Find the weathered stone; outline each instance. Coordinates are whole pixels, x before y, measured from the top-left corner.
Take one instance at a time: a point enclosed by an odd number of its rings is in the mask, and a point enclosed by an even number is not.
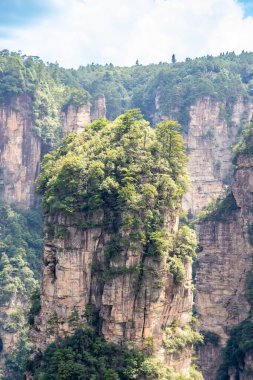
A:
[[[164,349],[163,342],[166,327],[170,326],[172,322],[177,321],[182,327],[191,320],[192,299],[191,262],[185,262],[185,277],[183,285],[177,287],[173,282],[173,278],[167,267],[166,258],[159,259],[152,257],[145,257],[141,244],[137,247],[127,249],[120,253],[119,257],[111,262],[109,269],[106,263],[105,250],[105,244],[109,237],[103,233],[102,228],[91,228],[85,231],[80,228],[77,223],[59,215],[47,220],[47,224],[59,225],[67,229],[67,237],[60,239],[46,240],[43,273],[41,289],[41,312],[37,319],[34,337],[38,349],[42,350],[58,335],[70,334],[72,330],[69,319],[74,309],[78,310],[79,316],[83,313],[87,305],[93,305],[93,309],[100,315],[100,332],[107,341],[143,348],[147,347],[151,342],[158,356],[180,372],[187,372],[191,362],[191,349],[187,348],[179,355],[168,355]],[[177,219],[173,218],[167,226],[168,232],[174,231],[178,223]],[[50,320],[55,313],[59,322],[52,333],[50,329],[51,324]],[[102,217],[99,213],[96,217],[97,223]]]
[[[90,105],[88,102],[88,104],[78,107],[71,105],[67,108],[66,113],[65,111],[62,115],[62,138],[66,137],[69,133],[73,132],[77,132],[79,133],[89,124],[91,120],[90,113]]]
[[[30,98],[24,96],[16,99],[11,106],[0,106],[0,199],[10,204],[14,203],[17,206],[25,209],[35,205],[35,179],[39,171],[41,156],[41,143],[38,137],[34,136],[31,115],[31,102]]]
[[[94,101],[93,110],[91,114],[91,119],[92,121],[97,120],[101,118],[106,118],[106,103],[105,96],[102,94],[96,97]]]
[[[225,346],[228,338],[230,329],[248,317],[250,306],[245,297],[246,278],[252,264],[252,247],[249,241],[249,227],[253,220],[252,210],[253,202],[253,160],[243,155],[238,158],[238,166],[235,172],[232,187],[232,191],[238,208],[232,212],[228,210],[222,220],[206,221],[198,226],[199,243],[202,248],[198,261],[196,306],[202,329],[208,332],[215,333],[219,338],[219,343],[212,344],[210,343],[200,348],[199,361],[206,380],[215,380],[217,370],[221,362],[221,348]]]
[[[253,104],[240,98],[232,107],[230,120],[226,119],[223,115],[228,105],[222,102],[214,101],[207,97],[197,101],[195,105],[190,108],[190,121],[186,138],[189,160],[188,169],[191,182],[190,190],[185,196],[183,202],[184,209],[195,215],[214,198],[218,196],[232,176],[232,162],[231,145],[237,141],[239,132],[242,125],[247,125],[251,119],[253,111]]]

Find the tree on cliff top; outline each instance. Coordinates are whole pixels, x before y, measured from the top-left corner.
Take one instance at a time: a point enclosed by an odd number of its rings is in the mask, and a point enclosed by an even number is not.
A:
[[[82,134],[72,134],[67,137],[62,147],[46,156],[42,165],[42,172],[38,180],[38,190],[43,196],[43,205],[46,212],[60,211],[70,214],[75,212],[90,211],[106,207],[117,208],[120,212],[128,208],[143,209],[154,199],[154,209],[160,205],[173,208],[177,206],[186,188],[187,178],[185,168],[186,160],[184,140],[179,132],[180,127],[176,121],[166,121],[159,124],[157,129],[152,129],[147,122],[143,120],[139,110],[133,109],[120,116],[113,122],[102,120],[96,121],[86,128]]]

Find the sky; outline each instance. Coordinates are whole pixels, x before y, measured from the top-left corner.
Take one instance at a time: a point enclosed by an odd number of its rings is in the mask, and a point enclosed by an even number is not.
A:
[[[231,51],[239,53],[243,50],[248,51],[253,51],[253,0],[0,0],[0,50],[20,51],[24,54],[38,56],[46,62],[57,62],[64,67],[78,67],[92,62],[101,64],[110,63],[122,66],[129,66],[134,65],[137,59],[142,64],[169,62],[173,53],[180,62],[188,57],[193,58],[208,55],[217,55],[222,52]]]

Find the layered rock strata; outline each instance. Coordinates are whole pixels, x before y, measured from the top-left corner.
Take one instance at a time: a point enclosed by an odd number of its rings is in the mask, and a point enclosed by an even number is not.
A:
[[[27,97],[23,96],[16,99],[13,104],[0,107],[0,199],[5,202],[16,205],[21,208],[25,209],[35,205],[35,179],[38,174],[41,157],[41,143],[38,137],[33,134],[33,126],[31,116],[31,100]]]
[[[191,362],[191,349],[187,348],[183,350],[180,355],[167,354],[163,342],[166,328],[176,321],[182,327],[191,320],[192,297],[191,262],[185,262],[185,277],[182,285],[175,285],[171,274],[168,269],[166,258],[159,259],[152,257],[145,256],[141,244],[128,248],[108,264],[105,251],[105,244],[110,238],[100,227],[85,229],[80,229],[80,223],[59,215],[47,219],[46,229],[47,233],[46,239],[42,282],[41,289],[41,312],[37,319],[35,337],[37,349],[42,350],[58,335],[62,336],[72,332],[70,321],[74,309],[84,322],[87,317],[87,310],[92,310],[93,316],[97,316],[99,320],[99,332],[108,341],[133,347],[146,348],[152,345],[158,356],[170,365],[177,371],[183,372],[188,370]],[[49,232],[52,225],[57,226],[57,230],[64,231],[64,237],[50,239]],[[168,232],[174,232],[177,228],[177,218],[168,218],[166,228]],[[102,220],[102,215],[96,214],[97,223]],[[85,222],[89,223],[88,216]]]
[[[93,109],[91,113],[91,119],[92,121],[97,120],[101,118],[106,118],[106,102],[105,97],[102,93],[101,95],[97,95],[94,100],[94,102]]]
[[[42,156],[42,143],[40,138],[36,136],[33,130],[32,109],[32,103],[30,98],[26,96],[22,96],[12,100],[11,105],[4,105],[0,107],[0,199],[9,204],[15,204],[18,208],[27,209],[36,205],[37,201],[35,191],[35,180],[39,173]],[[81,132],[91,121],[105,116],[105,100],[103,96],[99,96],[95,101],[93,116],[91,117],[89,103],[83,106],[77,107],[70,105],[65,113],[62,114],[62,127],[61,134],[63,138],[68,134],[72,132]]]
[[[231,210],[227,210],[222,214],[211,220],[201,223],[198,227],[199,242],[201,249],[198,261],[196,297],[196,306],[202,329],[206,337],[206,344],[199,350],[199,361],[206,380],[215,380],[217,371],[221,363],[221,349],[227,342],[231,328],[247,318],[250,308],[245,296],[247,274],[251,271],[252,259],[252,248],[250,234],[250,227],[253,221],[252,209],[253,205],[253,159],[242,155],[238,159],[232,187],[232,192],[235,203]]]
[[[252,117],[253,109],[253,105],[248,100],[240,99],[231,107],[223,102],[215,101],[209,98],[204,98],[197,101],[195,105],[190,108],[190,121],[186,138],[189,160],[188,169],[191,180],[191,184],[190,191],[185,195],[183,203],[184,207],[191,214],[195,215],[214,198],[218,196],[224,188],[230,181],[232,176],[231,149],[231,145],[236,142],[244,125],[248,124]]]
[[[77,107],[73,105],[69,105],[66,111],[62,115],[62,136],[63,138],[67,136],[68,134],[72,132],[76,132],[80,133],[91,121],[90,110],[90,105],[88,102],[88,104],[78,107]]]

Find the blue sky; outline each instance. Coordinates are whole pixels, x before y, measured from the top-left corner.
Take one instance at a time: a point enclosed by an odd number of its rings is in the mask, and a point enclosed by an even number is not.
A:
[[[60,65],[67,67],[77,67],[91,62],[102,63],[112,63],[120,65],[133,65],[137,59],[144,64],[170,60],[172,54],[175,54],[178,60],[183,60],[187,57],[194,57],[209,54],[216,55],[224,51],[234,51],[238,53],[244,50],[253,51],[253,0],[0,0],[0,49],[21,50],[24,54],[40,56],[43,60],[53,62],[58,61]]]
[[[53,10],[55,13],[57,9],[53,2],[48,1],[28,0],[0,0],[0,26],[10,29],[16,26],[26,25],[33,22],[40,20],[45,17],[49,17],[53,16]]]
[[[239,0],[239,2],[242,6],[243,8],[244,14],[246,17],[251,16],[253,16],[253,1],[251,0]]]

